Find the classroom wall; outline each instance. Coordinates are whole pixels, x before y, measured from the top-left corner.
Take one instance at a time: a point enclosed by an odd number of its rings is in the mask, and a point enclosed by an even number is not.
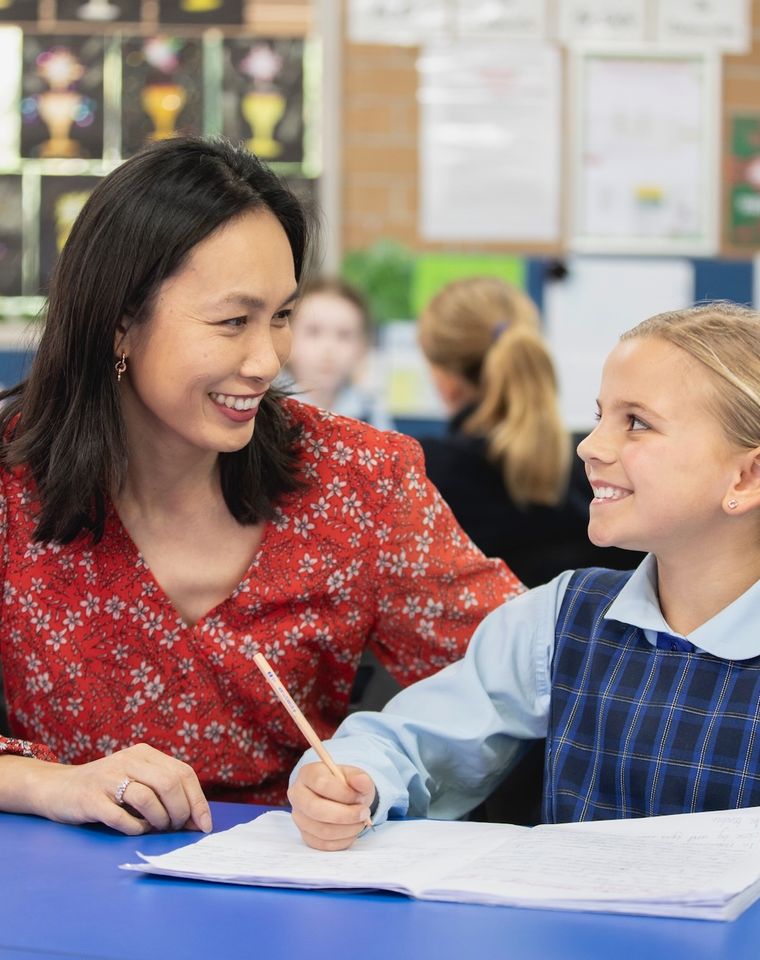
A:
[[[519,252],[523,254],[553,254],[562,251],[562,243],[549,245],[433,242],[421,238],[418,228],[418,122],[416,62],[420,48],[350,44],[343,29],[342,82],[342,117],[343,139],[341,155],[341,242],[344,251],[370,246],[380,237],[391,237],[416,250],[483,250]],[[724,55],[722,64],[723,146],[722,174],[725,185],[730,168],[728,136],[730,117],[737,113],[757,113],[760,109],[760,0],[752,0],[753,46],[748,55]],[[734,247],[723,238],[720,247],[720,257],[750,259],[754,250]],[[721,193],[722,218],[725,224],[728,195],[725,186]],[[345,25],[346,0],[342,0]]]

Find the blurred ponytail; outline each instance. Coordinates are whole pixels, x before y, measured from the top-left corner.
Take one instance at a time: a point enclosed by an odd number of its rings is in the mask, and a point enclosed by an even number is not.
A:
[[[560,415],[554,366],[546,346],[538,333],[526,325],[513,325],[501,333],[485,357],[481,374],[482,400],[464,425],[465,432],[485,435],[490,459],[499,465],[510,497],[518,504],[557,505],[563,498],[568,480],[571,453],[570,440]]]
[[[462,427],[468,433],[486,438],[489,459],[499,465],[509,497],[517,504],[557,505],[564,497],[571,463],[571,439],[561,420],[555,367],[539,331],[539,313],[533,301],[522,291],[497,278],[475,277],[451,282],[434,297],[419,319],[419,342],[429,363],[462,377],[478,389],[481,401]]]

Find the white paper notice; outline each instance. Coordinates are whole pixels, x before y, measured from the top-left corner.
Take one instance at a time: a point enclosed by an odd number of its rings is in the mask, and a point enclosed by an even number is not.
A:
[[[560,130],[560,62],[558,49],[548,44],[483,41],[433,44],[425,47],[419,62],[421,234],[427,239],[446,240],[553,242],[559,235]]]
[[[751,45],[751,21],[749,0],[657,0],[657,37],[660,42],[672,44],[683,44],[704,49],[712,48],[737,53],[749,52]]]
[[[626,41],[630,42],[643,40],[645,31],[644,0],[562,0],[559,9],[559,39],[566,44],[589,41]]]
[[[558,371],[562,410],[565,421],[572,430],[584,431],[592,428],[603,363],[621,333],[650,316],[671,309],[679,309],[693,305],[694,271],[690,261],[679,259],[576,257],[567,261],[568,274],[564,279],[547,283],[544,294],[544,316],[547,336]]]
[[[433,37],[449,34],[452,27],[448,0],[349,0],[347,16],[349,40],[354,43],[399,45],[419,45]]]
[[[546,0],[454,0],[456,13],[455,28],[460,37],[486,34],[491,37],[501,35],[511,40],[522,39],[533,39],[542,40],[546,38]]]

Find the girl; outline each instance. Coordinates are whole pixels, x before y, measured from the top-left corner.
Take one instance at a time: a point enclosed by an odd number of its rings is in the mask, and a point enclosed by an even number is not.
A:
[[[586,532],[590,492],[581,461],[573,455],[573,441],[560,415],[557,382],[553,362],[539,329],[539,313],[534,303],[523,291],[495,277],[475,276],[451,282],[434,296],[419,318],[419,342],[450,418],[446,436],[421,438],[427,473],[466,532],[486,555],[504,558],[527,586],[540,585],[566,569],[596,565],[631,569],[638,560],[633,555],[612,549],[601,550],[590,543]]]
[[[313,280],[305,287],[293,313],[292,322],[292,344],[287,369],[295,382],[288,388],[299,399],[324,409],[367,422],[380,429],[389,429],[392,425],[380,402],[376,391],[368,389],[360,373],[367,364],[373,339],[373,324],[367,303],[360,292],[341,279],[322,278]]]
[[[756,628],[760,585],[760,314],[748,309],[721,303],[655,316],[625,334],[605,363],[598,405],[598,425],[579,448],[593,492],[588,533],[594,543],[650,552],[633,574],[599,569],[568,571],[493,612],[478,628],[463,660],[398,695],[382,714],[354,714],[327,746],[347,774],[351,787],[342,786],[320,763],[298,766],[290,791],[294,819],[309,844],[326,849],[349,847],[371,807],[376,822],[389,814],[457,818],[471,809],[510,768],[526,739],[547,736],[544,818],[549,823],[645,816],[760,805],[760,639]]]

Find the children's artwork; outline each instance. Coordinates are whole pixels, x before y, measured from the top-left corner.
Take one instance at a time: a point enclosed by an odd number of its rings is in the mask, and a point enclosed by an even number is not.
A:
[[[22,179],[20,175],[0,175],[0,296],[16,296],[22,294],[22,240],[23,236]]]
[[[219,25],[224,24],[242,24],[244,20],[244,0],[158,0],[159,16],[159,23],[184,24],[190,24],[194,23]]]
[[[104,36],[59,36],[24,34],[23,56],[21,156],[28,157],[100,158],[103,151],[103,76]]]
[[[56,261],[68,237],[75,220],[90,194],[99,181],[97,176],[64,176],[44,175],[41,180],[40,225],[40,286],[45,293],[49,279]]]
[[[760,116],[756,114],[743,114],[731,117],[730,162],[728,181],[729,205],[727,221],[728,240],[733,244],[757,247],[760,240]]]
[[[131,22],[139,22],[141,18],[141,0],[57,0],[57,17],[58,21],[72,20],[96,23]]]
[[[122,81],[122,155],[127,157],[149,142],[171,137],[178,133],[199,135],[203,132],[202,45],[201,40],[166,36],[128,38],[123,41]]]
[[[36,21],[38,17],[38,0],[0,0],[0,22]]]
[[[303,160],[304,119],[303,114],[303,41],[299,39],[228,38],[224,42],[223,109],[223,134],[234,141],[244,140],[249,150],[265,160],[299,163]]]

